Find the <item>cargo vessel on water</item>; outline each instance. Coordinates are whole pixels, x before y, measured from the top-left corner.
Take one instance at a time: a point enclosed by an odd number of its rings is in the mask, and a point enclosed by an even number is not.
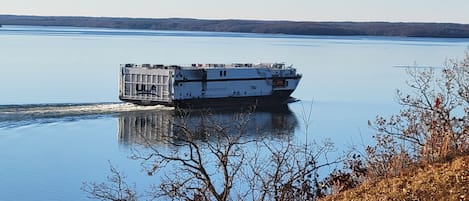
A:
[[[296,72],[296,69],[291,66],[287,66],[283,63],[272,63],[248,64],[234,63],[232,64],[194,64],[183,66],[178,65],[146,64],[139,65],[135,64],[121,64],[119,84],[119,96],[120,100],[142,105],[155,105],[159,104],[184,108],[205,108],[228,107],[238,107],[255,105],[258,107],[272,107],[287,104],[291,98],[290,96],[297,86],[302,76]]]

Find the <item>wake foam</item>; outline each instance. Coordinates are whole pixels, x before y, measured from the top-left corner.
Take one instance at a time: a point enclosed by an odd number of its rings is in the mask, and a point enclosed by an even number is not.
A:
[[[124,112],[141,111],[149,111],[153,110],[157,111],[164,110],[171,110],[174,108],[160,105],[152,106],[141,106],[130,103],[95,103],[77,104],[71,103],[73,104],[40,104],[18,105],[0,105],[0,128],[11,127],[16,127],[38,123],[48,123],[60,121],[70,121],[84,119],[112,116],[112,115]]]

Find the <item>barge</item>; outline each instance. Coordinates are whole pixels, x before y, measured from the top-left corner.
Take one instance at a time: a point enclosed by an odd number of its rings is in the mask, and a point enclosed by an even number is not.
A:
[[[143,64],[139,65],[135,64],[121,64],[119,84],[119,96],[120,100],[141,105],[158,105],[158,104],[183,108],[201,108],[234,107],[251,106],[255,105],[258,107],[274,107],[287,104],[291,98],[290,96],[297,86],[302,76],[296,72],[296,69],[291,66],[287,66],[283,63],[271,63],[249,64],[234,63],[232,64],[201,64],[181,65]]]

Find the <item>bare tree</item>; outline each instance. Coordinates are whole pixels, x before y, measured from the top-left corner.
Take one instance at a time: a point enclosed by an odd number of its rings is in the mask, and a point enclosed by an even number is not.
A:
[[[286,200],[315,200],[323,196],[327,193],[327,188],[320,179],[318,171],[323,167],[338,163],[342,161],[341,157],[335,158],[329,162],[327,155],[334,151],[334,145],[329,139],[319,144],[312,140],[308,142],[309,128],[311,122],[312,108],[312,101],[310,107],[306,110],[303,106],[303,111],[300,115],[302,122],[303,120],[305,137],[301,142],[295,142],[291,139],[280,141],[269,141],[261,140],[257,141],[255,146],[257,150],[247,157],[249,160],[243,172],[247,181],[249,181],[249,195],[250,200],[275,200],[279,201]]]
[[[175,136],[166,136],[165,142],[169,144],[174,148],[170,150],[164,150],[151,144],[147,144],[147,149],[151,151],[143,153],[135,150],[132,159],[143,160],[145,164],[149,165],[147,169],[149,175],[153,175],[156,171],[165,170],[167,176],[163,179],[159,185],[154,187],[151,193],[151,197],[167,197],[172,199],[197,200],[229,200],[235,180],[245,162],[245,145],[249,143],[249,139],[241,138],[246,131],[245,125],[249,119],[249,112],[238,114],[234,117],[229,125],[223,125],[211,118],[210,114],[203,114],[198,126],[191,125],[190,122],[184,121],[185,117],[181,118],[183,121],[176,125],[178,131]],[[191,115],[181,111],[181,115]],[[166,169],[170,166],[170,170]]]
[[[276,142],[274,143],[263,141],[256,144],[259,151],[255,153],[256,155],[249,157],[248,168],[244,173],[246,178],[249,178],[250,184],[250,200],[315,200],[321,197],[325,194],[324,187],[320,180],[318,170],[323,167],[333,164],[339,163],[341,159],[335,159],[332,161],[327,161],[325,155],[335,150],[333,144],[329,141],[319,144],[312,143],[308,145],[312,149],[304,150],[305,144],[297,144],[290,142]]]
[[[111,175],[107,177],[108,183],[90,183],[84,182],[81,189],[89,195],[88,197],[92,199],[96,199],[104,201],[137,201],[137,194],[134,186],[132,187],[127,184],[125,180],[126,177],[113,166],[110,164]]]
[[[278,200],[315,200],[324,195],[326,191],[318,172],[320,168],[340,162],[340,158],[329,161],[327,155],[335,149],[331,141],[326,141],[320,144],[313,141],[307,143],[293,140],[290,135],[279,135],[283,137],[276,139],[268,139],[262,134],[263,128],[248,128],[254,109],[234,114],[230,119],[213,118],[209,111],[201,112],[199,121],[193,122],[194,118],[189,118],[192,112],[178,111],[181,116],[174,124],[174,132],[161,133],[165,136],[158,136],[159,143],[155,144],[153,140],[140,135],[141,140],[137,141],[144,147],[134,148],[131,158],[140,161],[148,175],[158,177],[157,181],[146,194],[147,199],[196,200]],[[106,192],[110,189],[103,186],[102,191]],[[253,131],[260,135],[247,134]],[[85,192],[96,194],[94,191],[89,190]],[[160,146],[164,144],[169,146]]]

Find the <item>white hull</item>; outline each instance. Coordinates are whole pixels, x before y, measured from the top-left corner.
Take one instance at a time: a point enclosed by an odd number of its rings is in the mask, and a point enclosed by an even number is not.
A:
[[[215,64],[183,66],[145,65],[141,65],[125,64],[121,68],[119,95],[121,100],[145,105],[158,104],[173,105],[181,107],[212,107],[255,104],[259,106],[285,104],[290,95],[296,88],[302,76],[296,73],[296,69],[287,67],[283,64],[232,64],[228,65],[220,64]],[[226,104],[222,102],[226,100]]]

